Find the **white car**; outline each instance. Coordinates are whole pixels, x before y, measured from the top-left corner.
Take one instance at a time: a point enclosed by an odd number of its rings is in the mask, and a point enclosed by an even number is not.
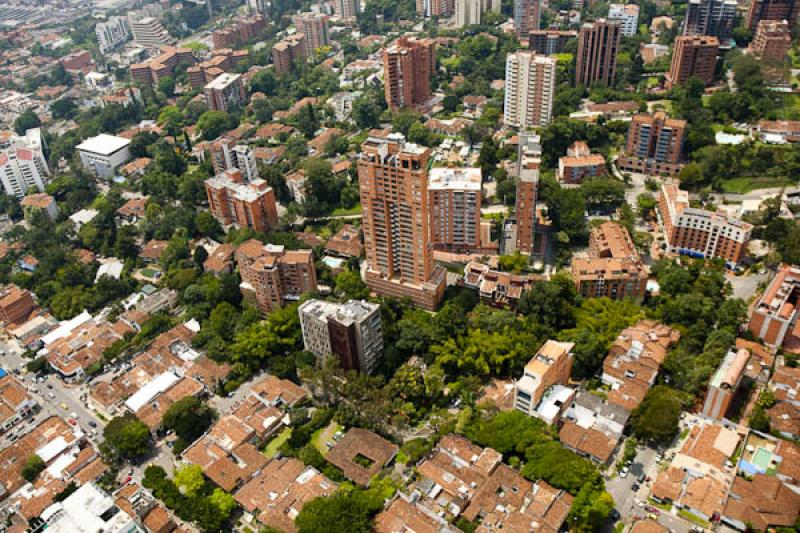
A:
[[[619,476],[622,478],[626,478],[628,474],[628,467],[624,466],[619,472]]]

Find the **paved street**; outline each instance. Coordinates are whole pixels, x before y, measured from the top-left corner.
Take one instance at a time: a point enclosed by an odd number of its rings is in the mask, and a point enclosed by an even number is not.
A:
[[[606,482],[606,487],[609,493],[613,496],[622,521],[630,525],[636,518],[644,518],[648,513],[637,501],[646,503],[654,481],[658,473],[658,465],[656,461],[656,450],[646,447],[639,450],[629,469],[629,474],[624,478],[617,476]],[[688,533],[692,525],[688,522],[668,512],[661,512],[657,520],[671,532]],[[643,473],[650,477],[651,481],[642,483],[638,491],[634,493],[633,486],[637,482],[637,478]]]
[[[764,273],[750,274],[738,276],[726,272],[726,280],[731,283],[733,290],[733,297],[740,298],[747,302],[754,296],[760,283],[767,280],[771,279],[772,273],[768,271],[764,271]]]
[[[41,420],[53,415],[68,417],[74,412],[77,416],[77,420],[83,431],[98,443],[102,438],[102,429],[104,422],[97,417],[94,412],[87,408],[80,396],[89,392],[86,385],[67,386],[54,375],[48,375],[44,383],[33,383],[33,375],[22,373],[29,360],[21,356],[23,352],[16,342],[0,341],[0,350],[5,351],[6,355],[0,358],[0,366],[10,372],[17,368],[21,371],[18,377],[42,407],[42,411],[37,415],[36,419]],[[94,421],[97,425],[96,429],[90,426],[88,421]],[[34,427],[31,423],[26,429]]]

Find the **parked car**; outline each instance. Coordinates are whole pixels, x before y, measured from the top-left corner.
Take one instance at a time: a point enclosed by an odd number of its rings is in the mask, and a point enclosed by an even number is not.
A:
[[[619,476],[622,478],[626,478],[628,474],[628,468],[627,466],[623,466],[623,467],[619,472]]]
[[[97,427],[97,423],[95,421],[91,420],[88,423],[89,426],[93,428]]]

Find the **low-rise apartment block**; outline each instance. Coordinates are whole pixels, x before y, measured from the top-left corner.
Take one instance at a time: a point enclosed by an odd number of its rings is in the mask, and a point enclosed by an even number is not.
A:
[[[606,167],[605,158],[600,154],[592,154],[587,144],[583,141],[576,141],[567,151],[567,155],[559,158],[558,171],[557,175],[558,179],[561,183],[570,185],[579,184],[587,177],[601,176],[606,174]]]
[[[283,246],[266,244],[251,238],[236,249],[236,260],[242,280],[240,287],[243,297],[265,314],[284,306],[288,302],[298,300],[303,293],[316,291],[317,283],[312,250],[285,250]]]
[[[727,354],[711,379],[706,396],[702,414],[709,419],[721,420],[727,415],[744,376],[746,368],[750,359],[750,352],[745,349],[731,349]]]
[[[647,273],[628,231],[620,224],[610,221],[592,229],[590,236],[590,247],[586,257],[574,257],[572,263],[572,277],[580,294],[585,297],[607,297],[620,300],[627,298],[641,300],[646,293]]]
[[[234,72],[239,64],[246,62],[249,58],[249,50],[242,50],[221,49],[213,51],[213,57],[194,66],[190,66],[187,70],[187,72],[192,89],[201,89],[206,85],[222,74]]]
[[[379,305],[363,301],[351,300],[344,304],[311,299],[305,302],[299,307],[299,313],[305,349],[316,355],[318,366],[322,366],[327,358],[333,355],[339,359],[342,368],[348,370],[356,370],[369,374],[373,373],[380,364],[383,354],[383,335]]]
[[[471,261],[464,268],[464,286],[478,290],[481,299],[495,305],[506,306],[504,305],[516,306],[523,292],[531,288],[534,282],[545,280],[545,276],[532,274],[514,274],[493,269],[488,265]]]
[[[552,386],[568,384],[574,357],[573,353],[574,343],[547,340],[532,358],[525,366],[523,375],[515,384],[515,395],[514,408],[530,416],[536,416],[536,410],[545,394]]]
[[[617,160],[618,168],[623,171],[654,175],[676,175],[683,167],[682,158],[686,129],[686,120],[668,118],[663,112],[657,112],[652,115],[639,114],[634,116],[629,127],[626,147]]]
[[[738,264],[743,258],[754,227],[750,224],[728,215],[720,211],[714,212],[690,207],[688,193],[679,189],[677,185],[665,183],[662,187],[659,199],[658,212],[670,253],[674,253],[708,259],[720,258],[733,265]]]
[[[162,54],[143,63],[139,63],[130,65],[130,74],[132,79],[137,82],[147,85],[157,84],[160,79],[173,75],[176,66],[181,63],[194,64],[194,56],[192,50],[188,48],[173,48],[169,47],[164,49]]]
[[[275,193],[265,180],[257,179],[246,183],[239,169],[225,171],[219,175],[204,181],[211,214],[224,226],[247,227],[259,232],[265,232],[277,226],[278,220]]]
[[[259,14],[251,17],[237,20],[232,24],[222,29],[212,32],[212,39],[215,49],[234,48],[238,47],[256,38],[267,27],[266,18]]]

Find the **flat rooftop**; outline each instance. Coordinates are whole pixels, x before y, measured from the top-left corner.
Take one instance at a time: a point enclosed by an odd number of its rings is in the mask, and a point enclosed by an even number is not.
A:
[[[428,184],[429,190],[469,190],[480,191],[482,180],[480,168],[432,168],[429,172],[429,177]]]
[[[77,146],[77,149],[84,152],[90,152],[96,154],[108,156],[128,146],[132,140],[117,136],[108,134],[102,134],[87,139]]]

